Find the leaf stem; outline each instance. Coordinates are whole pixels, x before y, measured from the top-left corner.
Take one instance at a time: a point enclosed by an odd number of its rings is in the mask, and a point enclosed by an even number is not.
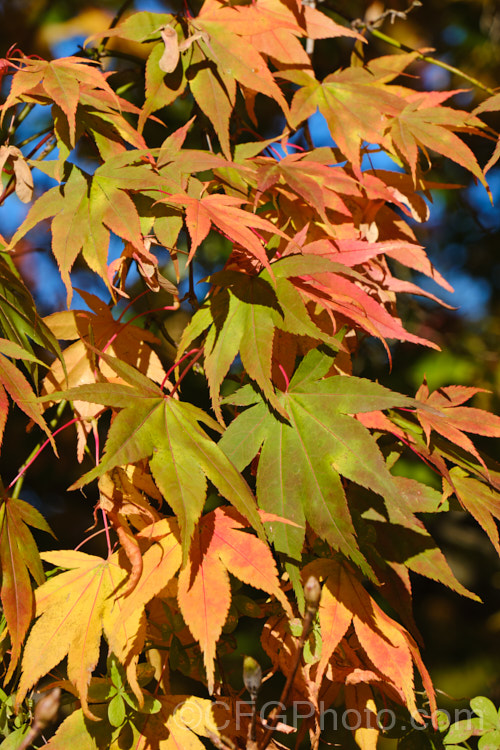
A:
[[[43,450],[50,442],[50,438],[47,438],[41,445],[39,444],[34,448],[26,462],[14,479],[13,479],[6,489],[10,490],[14,484],[15,486],[11,495],[14,499],[18,497],[24,480],[24,475],[27,470],[40,454]],[[79,421],[79,418],[74,418],[63,425],[53,432],[52,437],[54,437],[69,426]],[[58,405],[63,407],[67,404],[65,400]]]
[[[175,369],[186,359],[191,355],[199,351],[199,348],[194,348],[185,354],[169,368],[161,384],[161,389],[163,389],[166,382],[168,378]]]
[[[100,446],[99,435],[97,425],[94,420],[92,427],[93,434],[94,438],[95,448],[95,459],[96,467],[100,462]],[[110,557],[112,553],[112,548],[109,530],[108,518],[105,510],[101,507],[101,511],[103,519],[104,531],[105,531],[108,553]]]
[[[119,316],[117,320],[119,323],[122,321],[123,317],[130,308],[142,297],[147,294],[150,290],[146,289],[129,302],[122,311]]]
[[[160,312],[171,310],[176,310],[179,308],[174,305],[169,306],[164,306],[160,308],[156,308],[147,310],[137,314],[123,324],[119,331],[116,331],[109,339],[102,350],[102,353],[105,353],[106,349],[110,346],[117,337],[117,336],[121,334],[125,328],[139,318],[143,316],[151,313]],[[129,308],[132,303],[132,301],[125,309],[120,316],[119,321],[122,317],[125,311]],[[139,299],[140,295],[135,299]],[[145,293],[150,290],[146,290]]]
[[[77,545],[73,550],[77,551],[85,544],[95,537],[101,534],[106,531],[106,527],[105,527],[101,529],[100,529],[89,536],[87,537]]]
[[[39,137],[44,136],[48,133],[53,132],[53,126],[48,126],[48,127],[28,137],[15,145],[19,148],[21,148],[35,140]],[[38,149],[41,144],[38,145],[36,150]],[[31,156],[27,157],[31,159]]]
[[[284,379],[286,387],[286,391],[288,391],[289,385],[289,379],[287,374],[283,366],[279,362],[278,366]]]
[[[169,394],[169,397],[173,396],[178,389],[182,381],[189,371],[194,365],[198,359],[199,359],[203,352],[203,348],[200,348],[197,354],[185,369],[176,382],[172,390]]]

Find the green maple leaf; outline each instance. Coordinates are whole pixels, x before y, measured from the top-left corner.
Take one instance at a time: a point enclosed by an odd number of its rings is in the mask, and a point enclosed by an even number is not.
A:
[[[210,297],[204,305],[193,317],[183,334],[179,347],[181,352],[187,349],[191,342],[209,328],[204,344],[205,360],[204,367],[208,382],[214,411],[220,420],[221,416],[219,393],[222,382],[238,353],[248,376],[255,381],[269,403],[282,415],[286,416],[282,400],[276,395],[271,378],[274,333],[276,328],[299,335],[310,336],[338,350],[340,342],[322,331],[313,323],[298,292],[286,276],[295,273],[298,265],[291,256],[271,265],[276,271],[273,289],[269,272],[265,269],[258,277],[231,271],[224,271],[212,275],[211,280],[222,287],[218,293]],[[310,266],[330,269],[335,266],[330,261],[319,258],[305,259],[301,256],[298,260]]]
[[[0,503],[0,568],[2,572],[0,596],[12,645],[11,659],[6,681],[11,677],[20,655],[22,643],[31,622],[34,608],[32,587],[30,579],[30,573],[38,584],[43,583],[45,576],[36,544],[28,527],[30,526],[52,534],[51,529],[38,511],[22,499],[6,497]]]
[[[200,45],[193,45],[193,51],[191,61],[191,72],[196,69],[196,74],[190,82],[190,89],[198,105],[211,122],[218,136],[223,153],[230,159],[229,125],[236,95],[236,82],[233,77],[225,73],[222,67],[217,68],[212,61],[206,58]]]
[[[51,352],[62,360],[62,354],[58,341],[48,326],[39,315],[30,292],[20,276],[10,256],[6,253],[0,253],[0,335],[18,345],[25,353],[26,367],[36,382],[38,369],[37,359],[34,355],[34,344],[38,344]]]
[[[85,401],[119,409],[109,430],[103,456],[98,466],[80,478],[71,488],[78,488],[101,476],[111,469],[148,458],[152,474],[158,487],[178,518],[181,531],[183,555],[186,560],[194,528],[202,513],[207,491],[207,479],[211,481],[220,493],[246,518],[261,537],[265,536],[252,492],[238,471],[220,448],[207,434],[201,425],[220,432],[219,425],[203,411],[189,403],[166,396],[159,386],[125,363],[101,353],[100,355],[129,385],[102,383],[76,387],[50,396]]]
[[[291,381],[286,393],[281,394],[281,402],[288,415],[288,421],[275,417],[260,399],[256,402],[247,388],[242,395],[235,394],[239,404],[255,402],[231,423],[219,444],[240,471],[261,451],[257,473],[257,495],[259,504],[263,509],[293,520],[303,528],[284,525],[271,530],[270,535],[278,550],[299,561],[304,540],[306,520],[318,535],[355,562],[368,574],[369,567],[359,549],[341,476],[384,496],[396,497],[398,490],[373,436],[353,415],[360,412],[411,405],[411,400],[367,380],[354,377],[325,377],[332,360],[315,349],[305,357]]]
[[[426,529],[423,523],[414,513],[419,512],[438,512],[444,509],[441,493],[429,486],[408,477],[395,476],[394,481],[399,489],[399,493],[397,506],[389,502],[388,507],[389,520],[385,520],[380,512],[374,515],[371,508],[363,517],[369,522],[371,530],[376,534],[373,550],[376,557],[380,558],[379,564],[391,566],[401,578],[405,578],[401,571],[403,566],[409,570],[439,582],[456,592],[479,602],[479,597],[463,586],[453,573],[444,555]]]
[[[423,150],[429,149],[443,155],[467,169],[488,189],[484,174],[473,152],[453,131],[459,131],[468,128],[470,132],[479,133],[484,124],[477,118],[461,110],[455,110],[449,107],[440,106],[442,101],[457,92],[431,92],[417,93],[406,90],[405,108],[392,121],[388,135],[395,154],[402,157],[410,166],[413,177],[415,180],[419,148]]]
[[[128,191],[158,188],[164,185],[164,181],[152,171],[151,166],[141,162],[143,151],[126,152],[111,157],[90,177],[74,165],[70,165],[63,185],[52,188],[35,201],[26,218],[11,239],[10,247],[14,247],[24,235],[40,222],[52,217],[52,251],[57,262],[60,273],[67,290],[69,306],[73,294],[70,273],[77,256],[81,252],[90,268],[98,273],[108,285],[107,260],[110,230],[140,251],[144,247],[138,210]]]

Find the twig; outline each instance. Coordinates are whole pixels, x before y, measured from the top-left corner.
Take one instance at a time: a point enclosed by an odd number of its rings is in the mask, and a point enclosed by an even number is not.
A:
[[[301,636],[299,637],[293,665],[281,694],[278,704],[280,708],[286,705],[294,680],[300,664],[303,650],[312,628],[314,619],[319,606],[321,594],[321,588],[319,582],[315,577],[311,576],[304,586],[304,594],[306,605]],[[258,750],[265,750],[271,740],[273,732],[278,722],[278,708],[276,707],[271,713],[269,718],[266,723],[267,729],[262,740],[258,746]]]
[[[32,726],[20,745],[18,746],[17,750],[27,750],[42,732],[55,721],[57,717],[60,705],[61,688],[54,688],[40,699],[35,708]]]
[[[355,19],[350,21],[352,27],[361,30],[365,29],[377,38],[396,48],[408,53],[416,53],[418,59],[446,70],[469,82],[473,85],[485,91],[491,95],[495,95],[495,91],[472,76],[457,68],[433,57],[420,52],[382,32],[376,27],[390,15],[392,23],[396,17],[405,19],[411,10],[422,5],[421,0],[414,0],[406,11],[387,10],[371,22],[360,19]],[[346,21],[350,20],[343,16]]]
[[[0,197],[0,206],[15,190],[15,176],[12,175],[7,184]],[[53,133],[51,131],[44,136],[41,142],[36,145],[27,156],[25,160],[31,159],[38,149],[52,137]],[[48,153],[53,150],[56,144],[55,141],[49,142],[44,150],[40,155],[38,159],[39,161],[43,160]]]
[[[374,36],[399,49],[405,52],[413,53],[417,54],[418,59],[442,68],[468,81],[473,85],[485,91],[490,95],[494,95],[495,91],[472,76],[457,68],[433,57],[419,52],[404,44],[381,32],[377,28],[370,31]]]
[[[307,37],[305,41],[305,51],[311,58],[314,53],[315,41],[312,37]],[[314,11],[316,8],[316,0],[303,0],[303,5],[312,8]]]
[[[124,0],[120,8],[119,8],[110,24],[109,29],[110,30],[114,29],[118,24],[121,18],[127,9],[133,2],[133,0]],[[98,49],[99,53],[103,52],[106,46],[109,41],[110,36],[103,38],[103,39]]]
[[[25,473],[41,452],[48,444],[50,440],[48,437],[43,443],[39,442],[33,449],[22,468],[19,471],[15,478],[12,480],[7,489],[10,489],[14,486],[12,493],[12,498],[14,499],[18,498],[24,481],[24,477]],[[49,423],[49,427],[51,430],[55,428],[65,408],[67,401],[63,400],[58,405],[55,416],[53,418]],[[55,435],[70,425],[78,421],[77,419],[73,419],[58,429],[53,435]]]
[[[412,0],[411,5],[404,11],[400,11],[393,9],[388,9],[383,12],[373,20],[364,22],[364,27],[368,28],[370,31],[375,28],[381,25],[386,18],[390,17],[391,24],[393,24],[396,18],[403,20],[407,20],[408,14],[417,7],[423,6],[421,0]]]

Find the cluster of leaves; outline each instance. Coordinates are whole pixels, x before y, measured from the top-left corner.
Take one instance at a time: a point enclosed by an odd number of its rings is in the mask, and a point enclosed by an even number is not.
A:
[[[491,700],[483,696],[476,696],[470,700],[470,709],[458,709],[454,713],[457,720],[450,724],[450,714],[440,709],[437,713],[437,722],[438,732],[428,732],[422,733],[419,728],[415,728],[403,735],[398,745],[403,750],[413,750],[418,747],[430,750],[469,750],[474,746],[478,750],[497,750],[500,746],[500,712]]]
[[[358,348],[367,335],[379,339],[391,359],[390,340],[437,348],[426,332],[407,330],[397,314],[397,295],[411,293],[438,299],[409,279],[416,272],[450,289],[415,238],[411,222],[426,220],[432,183],[423,176],[434,152],[459,164],[488,189],[485,173],[461,135],[487,132],[479,113],[500,108],[500,96],[493,96],[471,114],[444,104],[454,93],[418,92],[399,82],[419,53],[398,54],[362,62],[367,39],[299,0],[259,0],[249,5],[206,0],[196,16],[140,12],[121,19],[86,56],[47,61],[13,53],[1,69],[12,81],[1,112],[11,134],[34,108],[50,108],[51,132],[40,139],[57,149],[55,159],[27,157],[6,142],[1,164],[13,167],[2,198],[15,189],[20,200],[31,200],[28,169],[39,169],[55,183],[35,198],[26,217],[0,253],[0,439],[13,401],[57,449],[52,431],[67,409],[78,434],[75,461],[95,460],[72,488],[98,481],[97,511],[103,516],[108,542],[107,558],[61,548],[39,554],[29,527],[51,532],[42,515],[19,497],[25,468],[2,492],[0,519],[2,629],[0,643],[5,688],[15,691],[17,708],[40,681],[64,692],[70,711],[47,747],[201,748],[207,737],[218,747],[265,747],[271,742],[264,726],[234,721],[241,683],[227,677],[222,664],[236,643],[232,635],[244,615],[261,620],[261,644],[274,670],[287,676],[293,699],[309,702],[315,710],[302,727],[317,748],[320,738],[320,707],[342,704],[366,717],[354,736],[362,750],[373,749],[381,728],[373,720],[379,704],[402,707],[423,724],[414,679],[420,679],[435,719],[435,691],[419,650],[420,637],[412,615],[411,572],[439,581],[463,596],[478,599],[458,581],[417,513],[441,513],[460,504],[482,527],[499,553],[500,469],[477,450],[469,435],[500,437],[500,417],[465,405],[480,389],[453,385],[431,393],[424,382],[413,398],[351,373]],[[71,305],[75,262],[84,262],[109,289],[110,303],[81,292],[88,309],[59,311],[42,318],[12,259],[35,227],[50,227],[52,250]],[[134,299],[118,314],[118,302],[129,297],[134,266],[148,295],[161,294],[163,316],[191,301],[194,311],[180,338],[173,361],[153,331],[140,327],[141,315],[130,317]],[[211,274],[208,296],[198,305],[192,282],[204,241],[215,233],[225,237],[230,248],[223,269]],[[303,39],[355,46],[350,65],[318,81]],[[146,63],[116,77],[100,63],[110,39],[127,56],[131,42],[147,56]],[[157,145],[152,137],[164,111],[188,100],[194,115]],[[281,132],[259,139],[258,93],[271,100],[281,119]],[[434,487],[399,474],[397,461],[410,453],[435,471]],[[308,639],[300,621],[309,612],[301,585],[312,576],[322,583],[322,595]],[[176,670],[203,684],[219,701],[172,693]],[[314,148],[307,121],[318,109],[325,119],[335,146]],[[182,382],[191,369],[208,386],[210,408],[196,406]],[[5,749],[28,733],[28,724],[4,712]],[[374,169],[368,159],[374,145],[394,159],[400,171]],[[111,235],[124,242],[120,258],[107,261]],[[294,152],[289,137],[302,130],[310,146]],[[185,299],[177,291],[184,265],[192,281]],[[124,98],[132,83],[144,93],[139,102]],[[92,168],[78,154],[83,146],[94,153]],[[99,659],[103,638],[110,652],[106,668]],[[168,269],[160,267],[158,247],[169,252]],[[498,145],[488,166],[500,156]]]

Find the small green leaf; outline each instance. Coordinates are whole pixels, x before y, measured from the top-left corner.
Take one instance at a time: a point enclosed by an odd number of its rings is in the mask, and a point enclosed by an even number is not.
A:
[[[109,660],[110,677],[113,684],[116,688],[121,689],[124,684],[123,675],[123,671],[119,663],[114,655],[112,654]]]
[[[144,696],[144,701],[143,706],[139,709],[139,713],[144,714],[152,715],[158,713],[161,709],[162,705],[160,701],[156,698],[149,695]]]
[[[498,750],[500,747],[500,730],[492,730],[494,731],[489,731],[479,738],[478,743],[478,750]]]
[[[126,713],[125,703],[123,697],[120,695],[115,695],[111,700],[108,706],[108,717],[110,724],[114,727],[118,727],[122,725],[125,719]]]
[[[29,730],[29,726],[27,725],[15,730],[11,733],[1,742],[0,746],[0,750],[17,750],[21,743],[23,739]]]
[[[443,740],[446,745],[455,744],[466,741],[473,734],[475,729],[480,729],[480,720],[476,718],[474,719],[468,719],[457,722],[452,725]]]
[[[442,711],[438,711],[436,714],[436,720],[439,732],[444,732],[448,729],[450,725],[450,721],[449,717],[446,712]]]
[[[233,603],[237,610],[242,615],[253,617],[261,617],[261,608],[254,600],[247,596],[242,594],[237,594],[233,599]]]
[[[484,729],[490,727],[495,728],[500,726],[497,710],[491,700],[482,696],[478,696],[471,699],[470,704],[473,711],[483,720]]]

